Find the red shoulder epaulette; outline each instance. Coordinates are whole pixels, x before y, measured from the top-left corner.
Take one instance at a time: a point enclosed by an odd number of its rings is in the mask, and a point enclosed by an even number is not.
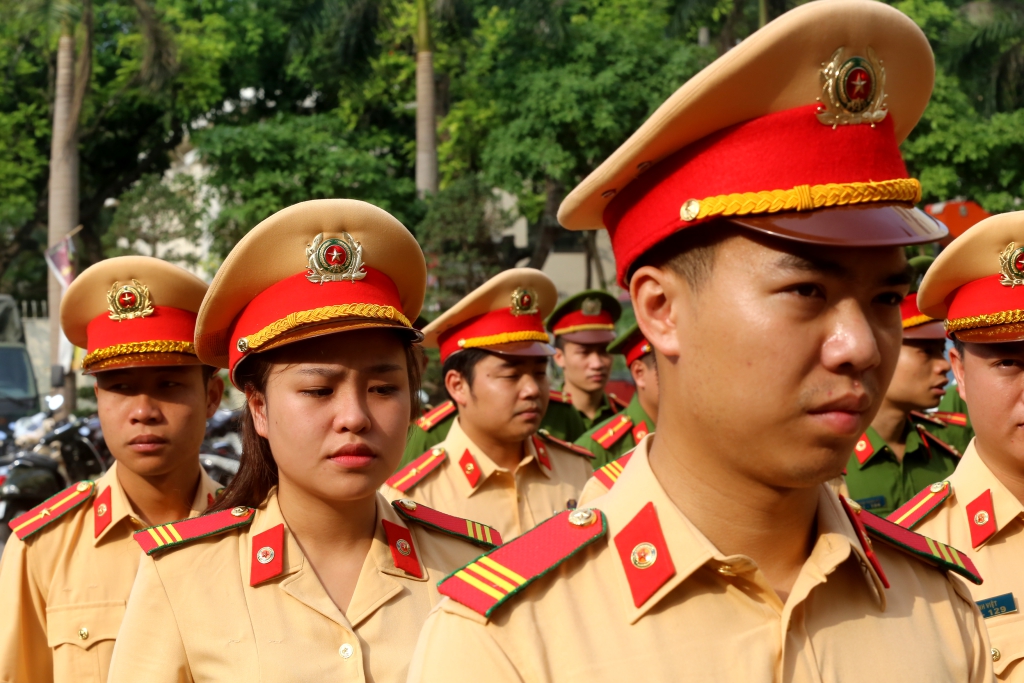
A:
[[[456,411],[456,407],[452,400],[448,400],[426,413],[416,420],[415,424],[425,431],[429,431],[446,418]]]
[[[630,459],[634,451],[631,450],[619,458],[607,464],[595,471],[593,476],[597,479],[609,490],[612,488]]]
[[[27,512],[11,520],[8,524],[11,530],[20,540],[24,540],[90,499],[94,493],[95,487],[94,482],[86,480],[71,486],[41,503]]]
[[[982,585],[982,579],[971,559],[954,548],[943,543],[916,533],[866,511],[857,508],[851,517],[856,517],[871,536],[941,569],[959,574],[976,585]]]
[[[919,411],[911,411],[910,416],[915,419],[922,421],[924,421],[936,426],[945,427],[947,424],[933,414],[926,413]]]
[[[615,395],[614,393],[606,392],[609,399],[609,403],[614,411],[617,413],[625,409],[628,405],[628,403],[624,402]]]
[[[489,550],[501,545],[502,541],[500,534],[496,529],[474,521],[444,513],[408,499],[400,499],[393,502],[392,506],[403,519],[413,521],[446,534],[463,539]]]
[[[922,439],[929,448],[936,447],[936,446],[944,450],[955,457],[960,458],[962,454],[956,448],[940,439],[922,427],[918,427],[918,431]]]
[[[570,451],[578,455],[592,459],[596,456],[586,448],[558,438],[552,435],[545,429],[539,429],[537,434],[545,440]]]
[[[968,423],[968,417],[965,413],[938,411],[930,414],[947,424],[960,427],[966,427]]]
[[[626,434],[630,433],[633,424],[630,418],[626,415],[622,415],[611,418],[604,427],[600,428],[591,435],[592,439],[603,448],[608,449],[622,439]]]
[[[606,535],[607,527],[603,513],[598,509],[581,508],[573,511],[567,510],[554,516],[522,535],[486,554],[450,575],[438,584],[439,592],[487,617],[499,606],[538,578],[549,572],[581,550]]]
[[[553,390],[549,390],[549,397],[550,401],[554,401],[560,403],[572,403],[568,397],[564,392],[555,390],[551,389]]]
[[[181,545],[189,541],[211,536],[250,524],[253,518],[255,509],[242,506],[147,528],[133,534],[134,540],[139,544],[147,555]]]
[[[446,451],[440,447],[433,447],[390,477],[386,483],[393,488],[404,493],[410,489],[427,475],[439,466],[446,458]]]
[[[951,484],[947,481],[935,483],[921,491],[901,507],[886,516],[887,520],[907,529],[911,529],[948,498],[952,491]]]

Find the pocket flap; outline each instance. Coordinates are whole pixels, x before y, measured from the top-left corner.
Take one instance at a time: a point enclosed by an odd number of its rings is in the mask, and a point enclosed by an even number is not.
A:
[[[1002,624],[994,624],[987,623],[1003,617],[997,617],[985,621],[988,627],[993,657],[993,668],[997,676],[1002,677],[1003,673],[1024,657],[1024,620],[1019,618]]]
[[[106,601],[47,607],[47,639],[49,647],[54,648],[63,644],[72,644],[87,650],[99,641],[115,639],[124,616],[126,603],[122,601]]]

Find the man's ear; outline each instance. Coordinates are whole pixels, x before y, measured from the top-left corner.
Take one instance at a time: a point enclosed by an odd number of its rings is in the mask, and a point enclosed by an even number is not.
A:
[[[561,368],[565,368],[565,356],[563,351],[561,348],[555,347],[555,352],[552,358],[556,365]]]
[[[245,388],[246,400],[253,420],[254,428],[258,435],[268,439],[268,423],[266,405],[266,397],[264,393],[258,392],[250,386]]]
[[[444,377],[445,388],[452,399],[460,408],[468,405],[471,391],[471,388],[463,375],[455,370],[449,370]]]
[[[635,360],[629,365],[629,370],[634,382],[638,389],[644,387],[646,383],[646,366],[642,360]]]
[[[684,298],[693,297],[692,290],[680,277],[669,271],[651,266],[643,266],[634,273],[630,281],[630,293],[637,322],[644,336],[658,352],[669,359],[679,358],[680,348],[677,332],[680,306]]]
[[[207,418],[212,417],[219,407],[225,390],[225,385],[223,380],[217,372],[208,380],[206,389],[207,395]]]
[[[957,385],[957,389],[961,398],[966,401],[967,399],[967,389],[964,374],[964,366],[963,359],[959,351],[955,347],[949,350],[950,362]]]

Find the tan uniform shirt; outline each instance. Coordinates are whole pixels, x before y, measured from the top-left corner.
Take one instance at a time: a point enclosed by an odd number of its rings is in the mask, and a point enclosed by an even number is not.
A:
[[[108,683],[216,682],[275,683],[327,681],[403,682],[421,625],[439,598],[435,583],[482,552],[480,547],[411,522],[404,522],[382,496],[377,495],[377,534],[365,559],[349,607],[344,613],[335,605],[285,524],[282,574],[251,587],[254,536],[285,523],[275,491],[256,512],[252,524],[143,558],[114,654]],[[407,528],[423,577],[417,578],[397,567],[383,527],[383,520]]]
[[[999,680],[1024,682],[1024,615],[1024,575],[1021,568],[1024,563],[1024,507],[991,472],[979,456],[973,439],[949,480],[952,491],[949,497],[913,528],[918,532],[951,545],[972,559],[984,580],[983,585],[964,584],[981,607],[992,645],[995,671]],[[977,519],[994,524],[995,533],[975,547],[970,529],[982,530],[974,519],[982,510],[982,506],[972,506],[987,490],[991,496],[991,506],[984,506],[985,514]],[[1015,607],[1014,611],[1002,610],[1009,603]],[[992,603],[988,610],[985,603]]]
[[[0,564],[0,682],[83,683],[106,681],[110,658],[142,554],[131,534],[147,525],[139,521],[116,477],[116,464],[96,481],[93,498],[23,541],[12,535],[7,543]],[[190,516],[202,513],[219,485],[203,471]],[[110,523],[97,535],[96,519],[109,515]],[[109,487],[111,503],[104,509],[98,499]]]
[[[590,459],[548,442],[544,442],[551,468],[539,463],[532,437],[527,442],[527,455],[513,471],[498,466],[465,434],[457,418],[446,439],[437,447],[445,449],[446,457],[442,464],[404,493],[385,485],[381,489],[387,499],[409,498],[441,511],[483,523],[497,529],[505,542],[525,532],[551,516],[576,505],[583,487],[593,472]]]
[[[648,465],[646,441],[641,443],[611,492],[593,502],[607,517],[608,533],[500,605],[489,619],[450,599],[443,600],[424,625],[410,672],[409,683],[478,683],[562,683],[711,681],[821,683],[936,681],[989,682],[993,677],[982,618],[963,586],[940,571],[879,541],[872,545],[891,587],[886,590],[872,567],[838,498],[822,484],[817,517],[818,537],[786,603],[782,603],[749,556],[724,556],[670,501]],[[642,580],[664,572],[661,586],[637,607],[626,571],[636,536],[622,549],[615,539],[632,522],[650,514],[651,503],[666,541],[647,569],[628,569]]]

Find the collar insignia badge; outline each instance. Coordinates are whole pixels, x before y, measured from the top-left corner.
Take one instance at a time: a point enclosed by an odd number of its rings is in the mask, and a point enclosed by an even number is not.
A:
[[[116,321],[128,320],[136,318],[143,318],[153,314],[154,310],[147,286],[134,279],[130,284],[121,285],[115,281],[107,294],[109,318]]]
[[[854,56],[844,59],[845,48],[838,48],[828,63],[823,63],[821,72],[822,94],[818,99],[821,104],[817,113],[818,120],[823,124],[833,127],[866,123],[872,126],[884,120],[887,115],[885,85],[886,75],[882,62],[869,47],[868,57]]]
[[[362,253],[362,245],[351,237],[347,232],[343,232],[340,238],[324,238],[323,232],[317,235],[311,245],[307,245],[306,254],[308,261],[308,271],[306,276],[309,281],[321,285],[326,282],[356,281],[366,278],[366,272],[363,268]]]

